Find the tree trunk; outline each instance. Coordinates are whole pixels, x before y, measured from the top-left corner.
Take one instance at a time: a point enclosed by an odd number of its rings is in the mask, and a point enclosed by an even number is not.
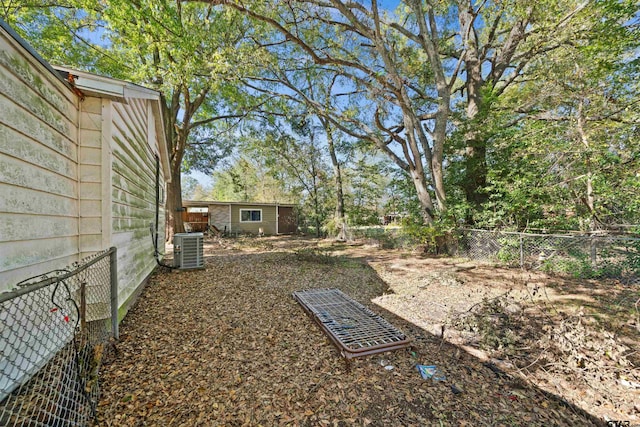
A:
[[[177,233],[182,233],[185,232],[182,214],[181,176],[179,169],[177,174],[173,172],[173,164],[172,166],[172,179],[167,188],[167,205],[166,209],[167,217],[167,241],[171,241],[174,234]]]
[[[484,190],[487,182],[486,147],[486,142],[479,131],[478,119],[485,107],[482,96],[484,81],[482,74],[482,65],[479,55],[478,41],[473,26],[474,19],[464,1],[459,8],[459,21],[461,28],[468,28],[465,34],[467,48],[464,54],[464,60],[467,76],[465,88],[467,93],[467,104],[466,113],[467,123],[469,127],[465,134],[465,177],[464,188],[466,200],[474,210],[478,210],[489,199]],[[471,216],[466,219],[472,223],[473,219]]]
[[[595,211],[595,198],[593,186],[593,175],[591,161],[590,145],[586,130],[586,126],[584,114],[584,99],[581,99],[578,106],[577,129],[579,135],[586,152],[585,162],[586,172],[586,196],[585,203],[589,211],[590,215],[589,231],[594,232],[597,228],[597,219]]]
[[[469,66],[470,70],[467,85],[468,97],[467,112],[467,118],[470,128],[465,134],[465,175],[464,188],[466,199],[470,206],[476,210],[480,210],[483,204],[488,200],[488,196],[484,189],[487,183],[487,169],[486,158],[487,150],[486,141],[481,134],[478,120],[482,108],[486,108],[481,97],[482,78],[480,74],[479,63],[473,66]]]
[[[436,89],[438,94],[437,111],[434,120],[433,130],[429,132],[423,123],[416,115],[416,109],[404,111],[405,125],[408,117],[411,124],[407,129],[412,128],[411,132],[415,132],[424,152],[428,169],[431,175],[431,182],[435,190],[435,195],[441,214],[447,211],[447,205],[443,174],[443,166],[444,146],[447,135],[447,125],[449,121],[450,109],[451,87],[447,80],[439,49],[438,31],[434,7],[427,2],[425,9],[422,2],[418,0],[407,1],[408,6],[421,18],[417,20],[419,42],[427,57],[434,75]],[[422,168],[421,155],[414,155],[416,170],[410,171],[421,205],[423,218],[426,225],[434,222],[434,207],[432,198],[427,189],[428,184]],[[434,148],[430,148],[425,130],[430,134]],[[410,144],[412,144],[412,135],[408,135]],[[405,87],[402,93],[406,93]],[[408,165],[411,169],[411,161]]]
[[[172,220],[174,227],[174,232],[179,233],[184,233],[185,231],[182,213],[183,206],[182,205],[182,196],[181,189],[182,191],[181,178],[181,167],[184,154],[184,148],[183,148],[175,153],[175,158],[171,165],[172,173],[172,179],[170,187],[172,193],[171,198],[175,204],[174,217]],[[183,138],[186,140],[186,136],[182,135],[178,132],[178,138],[179,140]],[[179,147],[186,147],[186,141],[178,144]]]
[[[435,216],[433,200],[428,190],[428,184],[423,165],[420,153],[417,139],[420,139],[420,123],[414,120],[413,114],[405,114],[404,120],[406,131],[407,144],[411,152],[411,156],[405,154],[409,167],[409,173],[416,189],[416,193],[421,206],[421,212],[424,224],[433,224]],[[427,152],[428,158],[427,164],[430,168],[432,164],[431,152]],[[416,133],[418,134],[416,139]]]
[[[321,214],[319,201],[318,190],[315,178],[314,176],[313,183],[313,203],[314,205],[315,219],[316,237],[319,238],[321,237]]]
[[[336,239],[340,241],[347,241],[346,230],[346,224],[344,202],[343,187],[340,164],[337,158],[332,130],[329,124],[326,120],[322,119],[321,120],[325,130],[331,160],[334,174],[334,182],[336,193],[336,207],[334,215],[334,219],[337,227],[338,227],[338,233]]]
[[[466,199],[470,206],[479,210],[488,199],[488,195],[484,192],[487,182],[486,145],[484,141],[470,137],[466,140],[465,159],[465,180],[464,187]]]
[[[467,121],[469,128],[465,135],[465,181],[464,188],[466,199],[473,209],[479,210],[489,197],[486,191],[488,169],[486,160],[487,150],[487,141],[480,131],[483,127],[481,120],[489,114],[492,101],[484,98],[483,89],[492,90],[492,98],[501,94],[509,84],[514,83],[514,78],[504,79],[505,73],[512,72],[519,73],[527,60],[526,56],[518,59],[517,54],[518,48],[527,36],[527,28],[533,15],[534,3],[527,7],[519,19],[510,24],[508,31],[489,31],[487,40],[478,36],[477,29],[481,22],[478,18],[479,11],[471,0],[458,0],[459,34],[465,47],[463,59],[466,73]],[[507,17],[501,13],[497,15],[492,25],[494,30],[499,28],[500,22]],[[514,59],[521,64],[514,68]],[[501,80],[502,84],[496,91],[497,85]],[[473,218],[469,216],[467,220],[472,222]],[[486,21],[482,25],[489,25]]]
[[[434,208],[432,199],[427,189],[426,178],[425,180],[424,174],[413,168],[409,170],[409,174],[413,181],[421,208],[421,212],[424,224],[432,224],[434,221]]]
[[[170,165],[171,181],[167,187],[166,218],[166,241],[170,243],[175,233],[182,233],[185,231],[182,217],[181,170],[181,166],[188,134],[184,127],[182,129],[178,124],[177,116],[180,109],[180,93],[179,88],[174,88],[174,92],[169,103],[163,95],[163,113],[165,121],[165,130],[170,158]]]

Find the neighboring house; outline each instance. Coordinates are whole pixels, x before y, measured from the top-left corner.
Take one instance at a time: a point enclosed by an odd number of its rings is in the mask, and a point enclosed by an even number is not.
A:
[[[158,92],[127,82],[62,68],[54,69],[46,62],[4,22],[0,20],[0,292],[10,289],[21,280],[67,266],[91,254],[113,246],[118,250],[119,303],[122,315],[156,265],[150,225],[160,231],[159,241],[164,242],[164,204],[165,182],[171,177],[161,110],[161,99]],[[155,226],[157,209],[161,226]]]
[[[203,225],[214,225],[218,230],[232,234],[238,233],[243,234],[257,234],[261,233],[265,235],[290,234],[297,230],[297,217],[292,204],[211,201],[184,201],[182,206],[186,209],[184,217],[193,231],[202,231]]]

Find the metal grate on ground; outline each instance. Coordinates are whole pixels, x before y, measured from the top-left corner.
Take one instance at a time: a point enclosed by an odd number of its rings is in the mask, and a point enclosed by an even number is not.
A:
[[[293,297],[324,331],[347,359],[379,353],[409,347],[410,339],[384,319],[361,304],[353,300],[338,289],[311,289],[293,292]]]

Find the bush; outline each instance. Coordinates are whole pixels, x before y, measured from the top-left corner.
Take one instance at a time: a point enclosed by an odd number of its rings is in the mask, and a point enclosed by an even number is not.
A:
[[[441,224],[437,223],[432,225],[425,225],[413,223],[404,223],[400,232],[401,236],[413,247],[420,247],[424,253],[436,255],[441,254],[446,254],[452,252],[455,245],[455,239],[449,227],[445,224]]]
[[[623,273],[624,267],[624,263],[617,262],[613,257],[609,257],[607,252],[603,251],[600,256],[601,260],[595,265],[592,263],[591,256],[584,252],[577,250],[569,250],[568,257],[560,258],[554,258],[544,261],[541,269],[546,272],[551,273],[558,273],[570,276],[577,279],[590,279],[620,277]]]
[[[499,238],[498,241],[500,245],[500,249],[497,254],[497,258],[501,263],[512,266],[515,265],[519,265],[520,261],[520,244],[519,240],[517,236],[510,236],[508,237]]]

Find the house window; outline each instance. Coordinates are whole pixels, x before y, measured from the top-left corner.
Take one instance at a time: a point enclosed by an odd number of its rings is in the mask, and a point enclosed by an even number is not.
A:
[[[262,210],[260,209],[240,209],[240,222],[261,222],[262,220]]]

